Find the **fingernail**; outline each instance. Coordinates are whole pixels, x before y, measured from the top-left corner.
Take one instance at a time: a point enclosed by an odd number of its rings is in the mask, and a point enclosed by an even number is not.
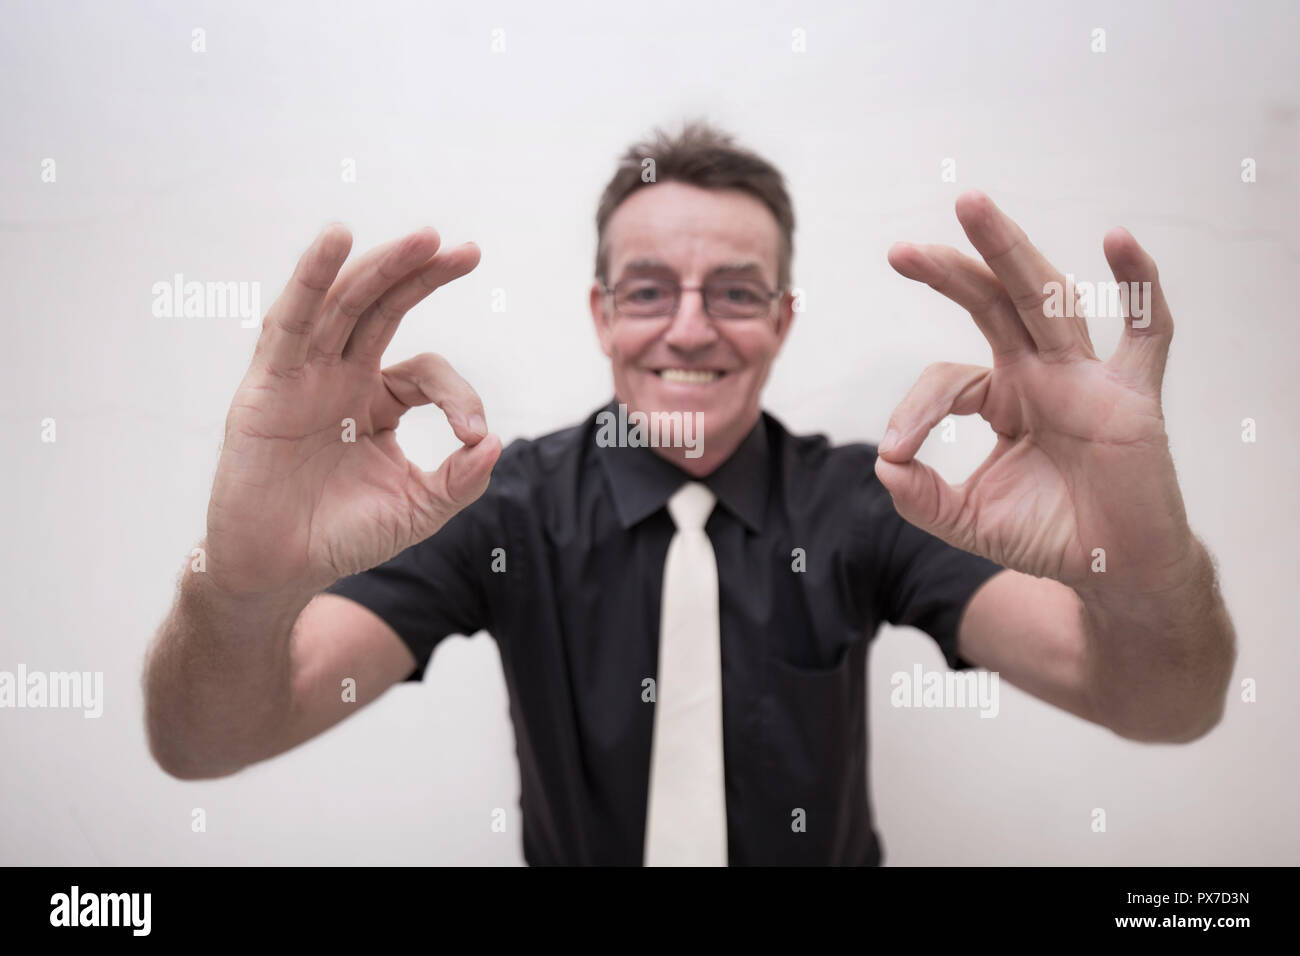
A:
[[[471,433],[483,437],[487,435],[487,428],[485,420],[482,415],[475,413],[469,417],[468,427]]]
[[[892,451],[898,443],[900,439],[899,432],[895,429],[891,428],[887,430],[878,447],[878,452],[884,454]]]

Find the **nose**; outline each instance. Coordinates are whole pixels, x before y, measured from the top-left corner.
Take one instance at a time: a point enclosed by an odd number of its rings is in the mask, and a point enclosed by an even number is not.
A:
[[[711,319],[704,310],[702,292],[696,289],[682,291],[677,311],[664,335],[664,340],[671,348],[684,352],[691,352],[700,350],[714,343],[718,338],[718,333]]]

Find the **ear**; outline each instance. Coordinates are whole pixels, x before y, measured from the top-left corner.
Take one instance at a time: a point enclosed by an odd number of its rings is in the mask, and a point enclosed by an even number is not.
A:
[[[589,294],[589,305],[595,328],[602,350],[607,357],[611,356],[611,319],[605,307],[606,299],[600,280],[595,280],[592,285]]]

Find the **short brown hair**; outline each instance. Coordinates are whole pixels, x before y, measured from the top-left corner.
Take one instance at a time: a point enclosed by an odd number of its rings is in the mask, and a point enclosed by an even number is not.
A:
[[[755,153],[736,145],[732,136],[699,119],[685,123],[679,135],[671,135],[657,127],[650,138],[629,146],[620,159],[618,169],[603,191],[596,214],[597,246],[595,273],[600,282],[607,281],[606,271],[608,267],[605,229],[614,210],[641,186],[650,184],[642,178],[646,160],[653,160],[654,182],[674,181],[708,189],[736,189],[746,192],[763,202],[774,216],[780,228],[781,240],[778,256],[778,285],[784,290],[790,285],[795,221],[793,209],[782,175],[776,167]]]

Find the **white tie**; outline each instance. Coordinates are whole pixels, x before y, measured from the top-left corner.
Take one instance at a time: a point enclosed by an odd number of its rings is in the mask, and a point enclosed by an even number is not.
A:
[[[669,545],[663,576],[659,655],[649,788],[644,863],[648,866],[727,866],[727,849],[718,578],[715,554],[704,526],[715,504],[715,497],[705,485],[690,481],[670,498],[667,507],[677,529]]]

